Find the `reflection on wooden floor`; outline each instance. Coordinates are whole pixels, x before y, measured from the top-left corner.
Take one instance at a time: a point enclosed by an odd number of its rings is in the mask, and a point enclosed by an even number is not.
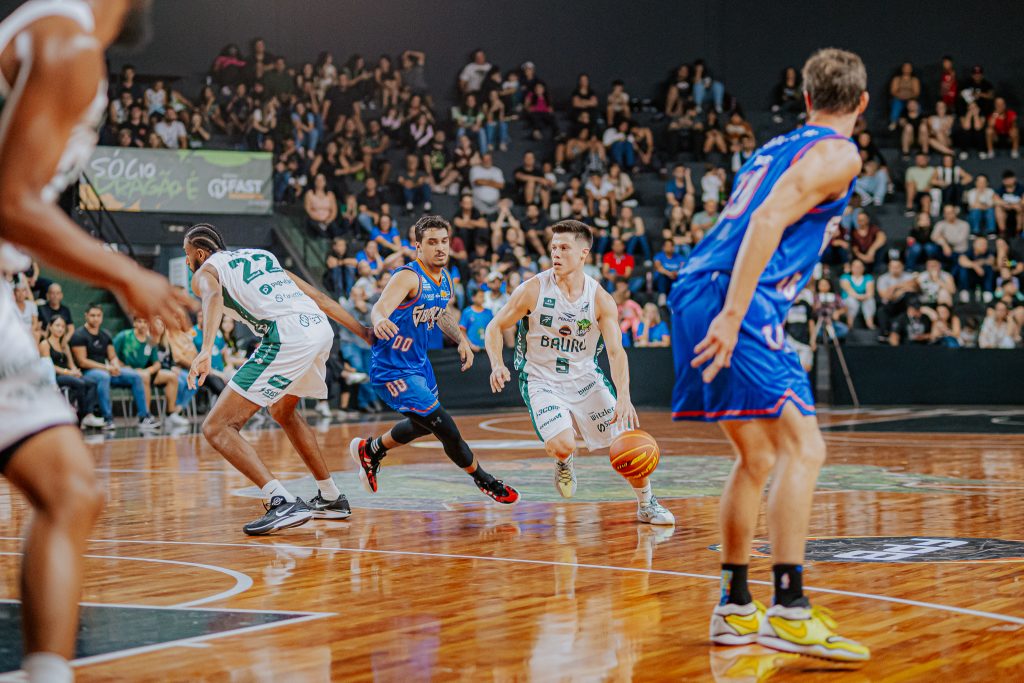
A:
[[[487,502],[434,444],[392,452],[384,463],[380,493],[372,497],[360,490],[344,448],[353,436],[379,431],[377,424],[323,426],[320,439],[355,510],[349,521],[320,520],[271,537],[244,537],[240,527],[263,511],[253,491],[198,435],[110,440],[91,446],[110,499],[90,542],[84,600],[94,621],[78,680],[359,681],[499,681],[760,680],[915,681],[946,675],[965,681],[1024,681],[1024,541],[1024,512],[1024,417],[1010,415],[894,411],[822,415],[831,452],[812,516],[812,557],[806,576],[813,600],[834,610],[844,632],[870,645],[875,659],[857,669],[756,648],[710,648],[706,638],[709,610],[718,596],[717,495],[729,467],[730,449],[713,425],[672,424],[665,413],[642,412],[642,423],[660,442],[664,460],[654,476],[655,490],[678,519],[675,530],[638,525],[631,491],[608,466],[606,453],[580,459],[580,498],[563,502],[553,489],[551,465],[535,442],[527,415],[518,412],[456,418],[487,468],[520,488],[525,500],[510,509]],[[17,598],[18,539],[28,508],[0,483],[0,598]],[[313,486],[281,431],[246,432],[281,478],[310,493]],[[12,636],[0,640],[0,663],[16,661]],[[752,577],[769,580],[769,559],[753,557]],[[754,594],[767,602],[771,588],[762,582]],[[899,421],[901,432],[870,428]],[[153,608],[118,619],[118,610]],[[949,429],[936,433],[936,417]]]

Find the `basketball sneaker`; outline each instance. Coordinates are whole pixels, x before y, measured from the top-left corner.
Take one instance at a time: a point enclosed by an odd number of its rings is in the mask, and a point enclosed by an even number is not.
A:
[[[743,645],[758,642],[758,633],[766,611],[765,605],[755,600],[749,603],[742,605],[731,603],[716,605],[713,611],[710,627],[710,640],[717,645]]]
[[[637,516],[638,521],[648,524],[659,525],[675,525],[674,515],[669,510],[662,506],[655,496],[652,496],[649,504],[645,505],[638,505]]]
[[[344,494],[339,495],[335,500],[326,500],[318,490],[316,495],[309,501],[308,505],[312,511],[314,518],[329,519],[343,519],[348,518],[351,514],[351,509],[348,501]]]
[[[577,487],[577,480],[573,464],[573,455],[571,455],[564,461],[555,459],[555,487],[563,498],[570,498],[575,494]]]
[[[274,496],[268,504],[264,504],[267,510],[266,515],[243,526],[243,531],[248,535],[264,535],[272,532],[305,524],[313,518],[312,511],[301,498],[297,498],[294,502],[288,503],[283,496]]]
[[[378,489],[377,475],[382,458],[373,458],[367,450],[367,440],[358,438],[354,438],[350,443],[350,455],[357,466],[360,480],[366,490],[370,493],[376,493]]]
[[[870,651],[866,646],[835,634],[833,630],[837,625],[830,612],[824,608],[811,606],[807,607],[773,605],[766,613],[761,622],[757,635],[758,644],[777,650],[812,656],[835,661],[854,662],[864,661],[870,659]]]
[[[520,496],[517,490],[510,486],[504,484],[502,480],[492,478],[489,482],[476,482],[480,491],[497,502],[510,505],[518,502]]]

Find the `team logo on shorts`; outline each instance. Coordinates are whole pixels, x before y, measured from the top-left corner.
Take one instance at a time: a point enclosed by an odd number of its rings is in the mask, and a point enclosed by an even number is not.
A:
[[[543,308],[555,308],[555,298],[543,298]]]
[[[542,314],[540,317],[540,321],[541,325],[545,326],[549,326],[549,327],[553,325],[553,316],[549,315]]]
[[[592,324],[590,320],[586,318],[576,321],[577,329],[577,335],[581,337],[586,335],[590,329]]]

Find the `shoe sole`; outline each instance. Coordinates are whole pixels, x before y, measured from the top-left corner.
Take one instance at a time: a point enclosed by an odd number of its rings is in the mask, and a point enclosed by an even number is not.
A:
[[[368,478],[363,466],[361,458],[359,454],[359,443],[364,440],[360,438],[355,438],[350,442],[349,451],[351,457],[356,465],[359,479],[364,489],[369,493],[373,494],[377,492],[371,486]]]
[[[802,645],[780,638],[759,634],[756,641],[759,645],[779,651],[803,655],[825,660],[852,663],[864,662],[870,659],[870,653],[866,656],[858,656],[848,652],[829,649],[819,645]]]
[[[291,515],[281,518],[280,522],[265,530],[256,531],[243,528],[244,533],[251,536],[268,535],[274,532],[299,526],[306,524],[313,519],[312,511],[309,511],[307,516],[300,516],[296,518]]]
[[[666,521],[662,520],[655,520],[657,519],[648,520],[638,517],[638,522],[650,525],[657,526],[674,526],[675,522],[674,518]]]
[[[716,636],[711,636],[710,639],[713,644],[726,646],[747,645],[757,643],[757,633],[745,636],[730,634],[720,634]]]
[[[351,516],[351,511],[347,512],[332,510],[313,510],[313,517],[317,519],[345,519]]]

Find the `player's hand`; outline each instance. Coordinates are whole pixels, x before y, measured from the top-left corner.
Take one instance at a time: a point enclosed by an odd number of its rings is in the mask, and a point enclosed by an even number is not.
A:
[[[723,367],[730,367],[732,354],[737,342],[740,320],[730,316],[720,313],[713,320],[705,337],[694,349],[696,356],[691,362],[691,367],[698,368],[711,360],[711,362],[702,374],[702,378],[705,383],[711,383]]]
[[[490,377],[490,384],[492,389],[492,393],[500,393],[511,378],[510,372],[504,364],[493,367]]]
[[[205,380],[212,370],[211,365],[212,355],[210,351],[200,351],[192,362],[187,379],[187,384],[189,389],[195,389],[204,384]]]
[[[374,333],[378,339],[385,340],[390,340],[399,332],[397,325],[389,319],[384,319],[375,325],[373,329]]]
[[[474,359],[474,352],[468,341],[464,339],[460,343],[458,347],[459,356],[462,363],[461,367],[461,371],[465,372],[473,365]]]
[[[629,398],[621,396],[616,400],[615,410],[612,419],[612,424],[618,424],[624,431],[630,431],[639,427],[639,421],[637,413]]]
[[[132,316],[150,319],[160,317],[171,331],[182,331],[192,327],[188,312],[196,308],[196,302],[182,289],[173,287],[167,279],[152,271],[139,267],[131,275],[122,286],[114,286],[114,292],[122,305]]]
[[[361,339],[371,346],[373,345],[376,340],[373,327],[361,326],[361,331],[359,335]]]

